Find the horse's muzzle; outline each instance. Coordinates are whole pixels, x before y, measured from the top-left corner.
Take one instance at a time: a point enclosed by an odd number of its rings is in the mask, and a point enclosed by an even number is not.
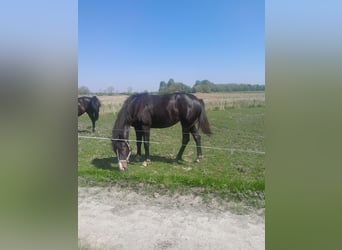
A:
[[[128,167],[128,161],[126,160],[119,160],[119,166],[118,166],[120,171],[123,171],[127,169]]]

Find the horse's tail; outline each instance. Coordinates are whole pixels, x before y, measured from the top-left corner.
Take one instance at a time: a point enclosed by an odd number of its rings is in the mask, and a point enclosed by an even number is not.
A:
[[[90,103],[93,111],[94,111],[94,116],[95,120],[98,120],[99,116],[99,109],[101,105],[100,101],[99,100],[96,96],[93,96],[91,99]]]
[[[212,133],[211,131],[209,122],[206,115],[205,109],[205,105],[202,99],[200,99],[201,108],[201,112],[200,116],[198,120],[199,127],[202,131],[203,133],[207,135],[211,135]]]

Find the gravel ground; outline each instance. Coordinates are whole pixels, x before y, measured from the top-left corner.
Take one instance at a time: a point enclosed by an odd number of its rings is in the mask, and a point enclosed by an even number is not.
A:
[[[172,197],[156,193],[149,196],[116,187],[79,187],[78,204],[78,240],[80,249],[123,249],[132,250],[171,249],[198,250],[202,249],[247,250],[251,249],[256,250],[265,249],[265,229],[264,210],[248,210],[240,209],[238,204],[213,201],[209,203],[203,201],[201,197],[189,195],[176,195]]]

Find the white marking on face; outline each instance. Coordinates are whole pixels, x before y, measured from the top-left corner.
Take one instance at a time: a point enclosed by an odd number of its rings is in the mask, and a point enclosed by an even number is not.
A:
[[[118,164],[119,162],[119,170],[122,171],[126,170],[128,167],[128,162],[125,160],[119,160]]]
[[[124,171],[125,170],[121,161],[119,161],[119,166],[118,166],[120,171]]]

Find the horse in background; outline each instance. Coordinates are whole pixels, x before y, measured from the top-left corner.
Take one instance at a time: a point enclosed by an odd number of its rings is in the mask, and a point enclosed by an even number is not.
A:
[[[182,144],[176,157],[176,161],[180,160],[189,141],[190,132],[195,140],[197,151],[197,162],[202,158],[201,143],[201,137],[195,124],[198,123],[198,127],[207,135],[211,134],[210,126],[206,114],[203,100],[199,99],[193,95],[182,93],[177,93],[161,95],[153,95],[146,93],[142,94],[134,94],[127,98],[119,112],[112,131],[112,147],[117,156],[120,170],[125,170],[128,166],[129,158],[131,151],[128,141],[130,125],[134,127],[136,135],[137,152],[137,156],[141,157],[141,144],[144,143],[145,155],[145,160],[143,164],[145,167],[150,160],[149,148],[150,132],[150,128],[164,128],[172,126],[180,121],[182,128]]]
[[[92,122],[92,132],[95,132],[95,122],[98,120],[99,116],[99,111],[101,104],[98,98],[95,96],[91,97],[83,96],[82,97],[78,97],[78,116],[80,116],[85,113],[87,113]]]

